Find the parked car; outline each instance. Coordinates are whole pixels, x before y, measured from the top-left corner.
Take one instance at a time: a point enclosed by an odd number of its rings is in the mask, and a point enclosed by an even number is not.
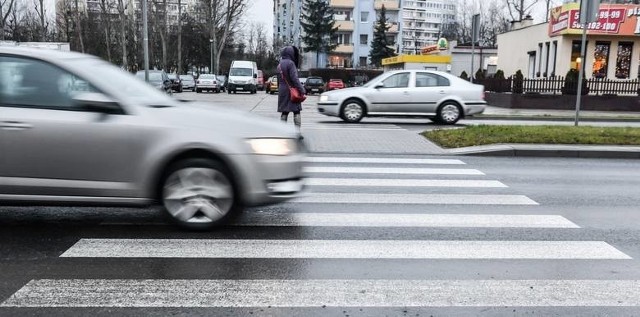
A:
[[[269,78],[266,84],[265,90],[267,94],[272,94],[277,93],[279,89],[278,82],[278,76],[273,76]]]
[[[200,93],[204,91],[208,91],[218,93],[220,93],[220,87],[216,75],[210,74],[201,74],[196,81],[196,93]]]
[[[148,83],[157,89],[164,92],[168,94],[172,94],[172,85],[171,81],[168,76],[164,71],[154,70],[149,70],[148,73],[149,73],[148,77],[149,79]],[[145,80],[145,71],[143,70],[137,72],[136,75],[139,79]]]
[[[340,79],[330,79],[328,83],[326,85],[326,90],[329,91],[339,89],[344,89],[345,87],[345,86],[344,82]]]
[[[183,90],[183,85],[181,80],[177,74],[168,74],[169,79],[171,80],[172,86],[172,90],[176,92],[181,93]]]
[[[181,81],[183,90],[186,90],[184,89],[195,91],[195,78],[191,75],[180,75],[179,77]]]
[[[358,122],[365,117],[383,116],[388,117],[426,117],[437,123],[448,124],[455,124],[459,119],[469,116],[482,113],[487,105],[484,99],[484,89],[482,85],[473,84],[444,72],[415,70],[404,70],[387,72],[372,80],[363,86],[347,89],[322,93],[317,106],[319,112],[325,115],[339,117],[350,123]]]
[[[300,84],[304,86],[305,85],[308,78],[303,77],[299,77],[299,82],[302,83]]]
[[[257,64],[252,61],[236,61],[238,60],[232,62],[227,83],[227,93],[236,93],[239,91],[246,91],[252,94],[257,93],[258,73]]]
[[[276,121],[249,113],[195,103],[183,103],[162,93],[112,64],[95,57],[73,52],[7,47],[0,47],[0,128],[13,131],[2,135],[4,142],[0,143],[3,162],[0,166],[0,205],[20,204],[25,205],[131,205],[143,207],[158,203],[177,224],[194,229],[206,229],[222,223],[241,212],[242,207],[266,205],[282,202],[294,197],[303,187],[303,155],[296,133]],[[76,91],[69,85],[75,78],[87,81],[90,91]]]
[[[306,81],[305,85],[304,86],[307,93],[308,94],[318,93],[319,94],[323,93],[325,90],[325,84],[322,78],[320,77],[309,77]]]
[[[217,75],[218,81],[219,86],[222,92],[224,92],[226,91],[227,81],[227,76],[225,75]]]

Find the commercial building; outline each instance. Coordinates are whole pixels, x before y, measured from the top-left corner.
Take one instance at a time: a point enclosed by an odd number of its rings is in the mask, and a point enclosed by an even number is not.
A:
[[[565,76],[569,70],[583,67],[587,78],[599,78],[622,79],[638,78],[640,74],[640,5],[630,3],[638,1],[602,1],[598,14],[598,21],[587,25],[588,31],[586,47],[586,61],[580,57],[582,26],[579,22],[579,3],[568,3],[550,10],[550,22],[534,25],[529,21],[515,24],[511,31],[498,36],[498,68],[504,70],[506,75],[511,75],[520,69],[527,78],[538,78],[558,76]]]

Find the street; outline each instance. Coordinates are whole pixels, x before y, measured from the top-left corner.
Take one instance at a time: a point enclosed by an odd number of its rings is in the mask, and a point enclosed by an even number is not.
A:
[[[0,207],[0,315],[82,316],[87,315],[318,316],[557,315],[640,315],[640,195],[640,171],[637,160],[546,158],[459,157],[431,155],[435,149],[416,133],[436,125],[424,120],[420,126],[415,119],[365,119],[361,124],[349,125],[314,112],[316,97],[310,97],[303,110],[303,135],[310,151],[307,164],[307,192],[296,200],[275,206],[249,209],[232,224],[209,232],[188,232],[171,225],[158,209],[71,207]],[[198,94],[187,92],[173,97],[208,102],[277,119],[276,97],[260,92],[256,95]]]

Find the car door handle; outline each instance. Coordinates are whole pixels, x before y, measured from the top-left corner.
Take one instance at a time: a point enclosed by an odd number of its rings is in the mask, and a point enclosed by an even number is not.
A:
[[[440,94],[444,94],[447,93],[443,90],[439,91]]]
[[[5,121],[0,123],[0,128],[6,130],[24,130],[32,128],[33,126],[29,124],[21,122],[11,121]]]

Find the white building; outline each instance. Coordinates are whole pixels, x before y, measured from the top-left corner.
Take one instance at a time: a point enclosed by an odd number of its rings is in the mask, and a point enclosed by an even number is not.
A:
[[[274,42],[278,43],[279,42],[286,45],[294,45],[301,48],[302,27],[300,23],[301,19],[302,0],[274,0],[273,13],[274,17],[273,34]]]
[[[443,26],[456,20],[457,8],[457,0],[402,0],[402,11],[401,38],[399,50],[402,54],[416,54],[422,47],[435,44],[440,37]]]

